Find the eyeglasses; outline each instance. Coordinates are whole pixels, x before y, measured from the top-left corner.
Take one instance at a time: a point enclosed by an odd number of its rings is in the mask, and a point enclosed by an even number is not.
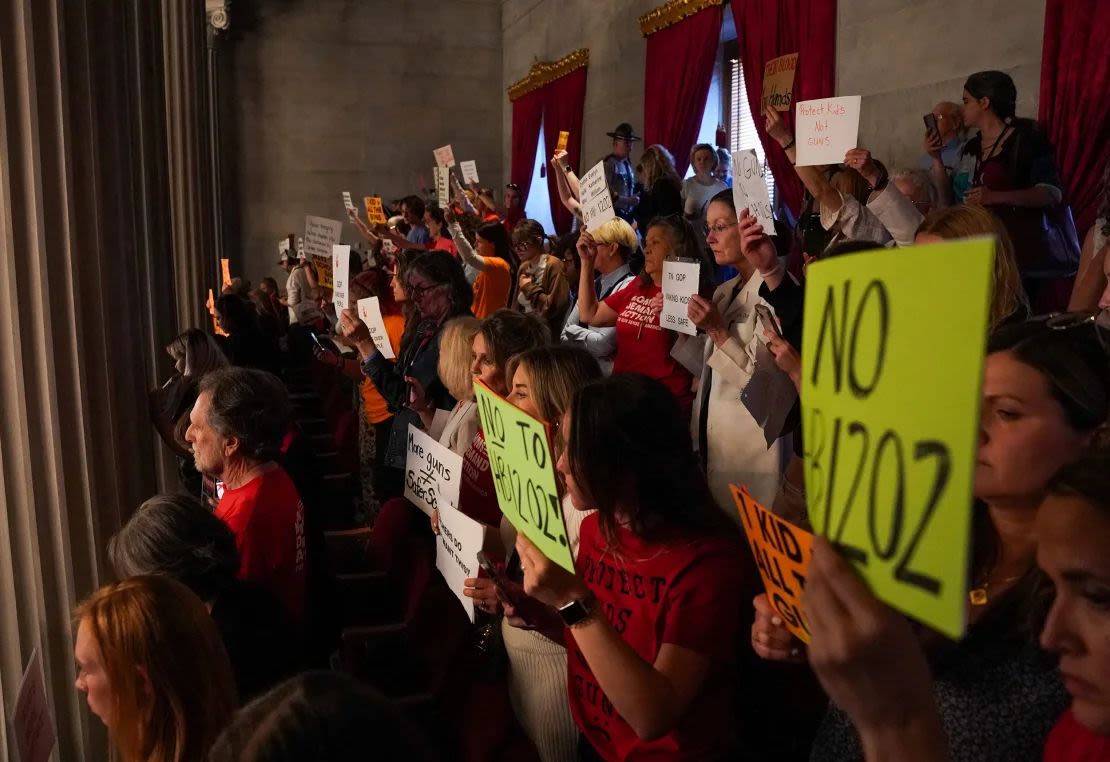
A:
[[[423,298],[426,294],[439,288],[444,285],[443,283],[424,286],[422,285],[412,285],[410,282],[410,296],[413,301],[418,301]]]
[[[703,225],[702,229],[704,234],[707,236],[712,233],[719,236],[732,227],[738,225],[737,220],[730,223],[718,223],[714,225]]]

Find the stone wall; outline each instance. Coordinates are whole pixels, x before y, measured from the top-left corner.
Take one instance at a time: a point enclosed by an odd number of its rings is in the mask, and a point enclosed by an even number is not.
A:
[[[278,276],[276,241],[284,234],[302,230],[306,213],[344,220],[341,192],[348,189],[356,199],[373,193],[391,199],[418,190],[421,179],[432,188],[433,148],[451,141],[457,160],[475,159],[483,183],[501,179],[502,64],[501,60],[500,0],[457,0],[436,3],[375,0],[254,0],[247,29],[233,30],[240,38],[232,50],[234,146],[231,157],[237,193],[240,250],[231,252],[235,274],[241,269],[254,282],[266,275]],[[358,242],[353,227],[345,226],[344,242]]]

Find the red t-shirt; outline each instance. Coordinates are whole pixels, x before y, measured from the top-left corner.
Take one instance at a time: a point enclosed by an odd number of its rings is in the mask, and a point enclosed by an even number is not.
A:
[[[1097,734],[1080,724],[1075,718],[1073,713],[1070,709],[1057,722],[1049,734],[1044,751],[1043,762],[1103,762],[1110,759],[1110,737]]]
[[[732,748],[734,719],[732,709],[735,651],[742,613],[742,546],[736,537],[677,538],[649,544],[620,529],[617,548],[610,548],[602,537],[596,513],[584,519],[576,566],[579,575],[593,591],[615,631],[645,662],[654,663],[664,642],[704,654],[713,661],[701,690],[670,732],[655,741],[642,741],[614,708],[597,683],[570,630],[564,632],[568,653],[568,681],[571,709],[578,729],[605,760],[716,760]]]
[[[430,250],[441,250],[446,251],[458,260],[458,252],[457,247],[452,239],[443,237],[438,237],[433,243]]]
[[[616,326],[617,344],[613,373],[640,373],[660,381],[671,391],[686,411],[691,408],[694,397],[691,387],[692,374],[669,355],[678,335],[659,326],[659,317],[662,307],[662,288],[651,283],[645,285],[640,278],[605,299],[604,303],[617,313]]]
[[[226,523],[234,533],[240,558],[239,578],[257,583],[272,592],[284,605],[291,616],[299,621],[304,613],[306,582],[306,545],[304,533],[304,513],[302,501],[292,480],[283,469],[275,464],[273,468],[238,489],[226,489],[218,505],[215,515]]]
[[[459,498],[459,510],[469,517],[489,526],[500,527],[501,515],[483,433],[480,429],[463,457],[463,466]]]

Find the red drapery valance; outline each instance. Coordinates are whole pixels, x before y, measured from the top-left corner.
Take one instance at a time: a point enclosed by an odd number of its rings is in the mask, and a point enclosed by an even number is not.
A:
[[[801,210],[802,186],[780,146],[765,134],[760,108],[763,73],[766,62],[779,56],[791,53],[799,53],[793,91],[795,102],[833,96],[835,92],[835,44],[837,23],[836,0],[730,0],[735,21],[741,60],[744,69],[747,98],[770,167],[784,202],[795,215]],[[793,111],[783,115],[788,125],[793,126]]]
[[[544,128],[545,145],[553,152],[560,131],[568,131],[567,162],[577,170],[580,161],[588,50],[580,49],[558,61],[535,64],[527,76],[507,89],[513,104],[512,125],[511,180],[521,188],[522,206],[527,198],[535,166],[537,144],[541,122]],[[551,211],[556,233],[568,232],[572,219],[570,212],[560,202],[555,178],[548,172]]]
[[[646,145],[661,144],[673,152],[677,171],[681,178],[689,167],[689,153],[697,138],[715,64],[723,15],[723,5],[718,1],[674,0],[641,18],[641,27],[647,39],[645,74],[644,137]]]

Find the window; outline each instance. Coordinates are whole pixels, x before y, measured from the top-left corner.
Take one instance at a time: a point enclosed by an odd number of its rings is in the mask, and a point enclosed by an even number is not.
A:
[[[549,234],[555,233],[552,217],[549,188],[545,170],[547,154],[542,121],[539,131],[536,158],[532,179],[525,205],[525,213],[527,217],[540,223]]]
[[[744,69],[739,57],[739,49],[735,41],[731,41],[724,46],[722,70],[726,73],[728,84],[728,132],[731,151],[754,149],[759,161],[766,169],[765,178],[772,205],[776,204],[775,181],[769,167],[766,167],[766,158],[747,99]]]

